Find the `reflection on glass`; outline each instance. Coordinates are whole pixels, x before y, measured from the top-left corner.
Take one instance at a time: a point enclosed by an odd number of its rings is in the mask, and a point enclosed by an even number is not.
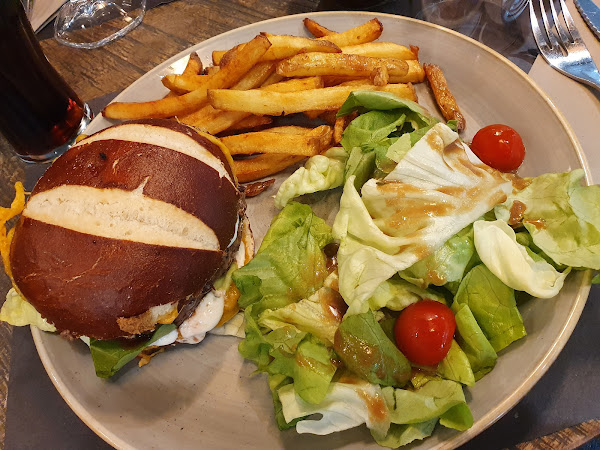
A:
[[[102,46],[124,35],[141,23],[146,9],[146,0],[68,0],[66,4],[61,8],[55,22],[55,37],[62,44],[74,47],[91,49]]]

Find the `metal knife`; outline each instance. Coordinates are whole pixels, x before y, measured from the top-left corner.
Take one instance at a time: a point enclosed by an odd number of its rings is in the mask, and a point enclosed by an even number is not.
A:
[[[600,8],[591,0],[574,0],[574,3],[583,19],[599,40],[600,40]]]

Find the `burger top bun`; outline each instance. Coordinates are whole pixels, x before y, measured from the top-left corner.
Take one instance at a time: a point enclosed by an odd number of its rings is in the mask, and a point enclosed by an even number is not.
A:
[[[227,269],[238,247],[245,204],[228,160],[216,139],[200,134],[186,126],[170,120],[146,120],[117,125],[99,132],[83,140],[55,161],[37,183],[18,223],[11,246],[10,261],[15,285],[24,297],[58,330],[71,335],[107,339],[131,336],[135,331],[122,329],[118,321],[145,315],[153,307],[168,305],[154,310],[174,312],[175,304],[180,311],[191,297],[201,295],[209,289],[213,280]]]

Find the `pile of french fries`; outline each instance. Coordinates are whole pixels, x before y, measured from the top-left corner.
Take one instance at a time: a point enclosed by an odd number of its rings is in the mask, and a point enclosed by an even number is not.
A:
[[[377,18],[343,32],[334,32],[308,18],[303,23],[314,38],[310,38],[264,33],[227,51],[213,51],[212,56],[213,66],[203,68],[198,54],[192,53],[183,74],[166,75],[161,81],[171,92],[160,100],[137,103],[112,103],[102,112],[106,118],[125,120],[148,118],[175,118],[204,132],[219,136],[234,157],[234,170],[240,182],[250,182],[276,173],[307,158],[318,154],[339,143],[344,129],[350,121],[349,117],[336,118],[336,113],[353,90],[378,90],[392,93],[401,98],[417,101],[413,83],[424,82],[427,73],[418,61],[418,47],[376,41],[382,35],[383,27]],[[459,112],[438,67],[430,66],[430,72],[436,74],[436,84],[448,111]],[[314,127],[276,126],[279,117],[300,113],[319,122]]]

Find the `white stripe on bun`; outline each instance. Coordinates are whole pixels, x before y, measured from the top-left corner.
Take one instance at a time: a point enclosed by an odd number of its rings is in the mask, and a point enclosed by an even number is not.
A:
[[[186,126],[170,120],[148,120],[119,125],[100,132],[82,141],[56,160],[38,182],[17,226],[11,249],[11,265],[15,284],[28,301],[59,330],[74,336],[84,335],[100,339],[109,339],[130,336],[118,326],[118,319],[139,316],[157,305],[176,304],[181,312],[191,297],[198,296],[210,289],[213,280],[227,269],[239,245],[240,229],[245,208],[244,196],[238,189],[228,158],[214,140]]]

